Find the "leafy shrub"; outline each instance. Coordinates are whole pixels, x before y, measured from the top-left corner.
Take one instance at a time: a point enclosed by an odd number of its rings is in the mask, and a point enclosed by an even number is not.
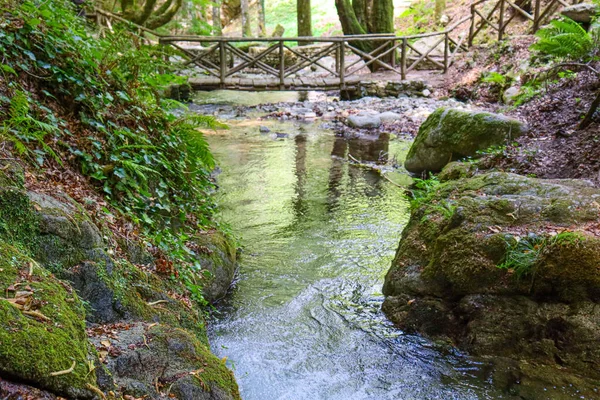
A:
[[[52,162],[67,163],[87,175],[113,206],[142,228],[145,233],[165,257],[177,260],[182,268],[197,269],[194,253],[186,245],[195,232],[215,226],[212,217],[215,207],[208,193],[214,189],[208,175],[215,165],[208,145],[198,127],[215,128],[223,126],[212,117],[200,116],[174,116],[162,107],[168,104],[159,95],[170,84],[183,82],[164,58],[170,55],[164,49],[144,44],[136,34],[117,29],[105,38],[96,37],[74,13],[71,2],[66,0],[26,1],[9,1],[0,6],[0,13],[5,17],[0,23],[0,116],[4,120],[0,126],[0,136],[12,144],[14,151],[41,166]]]
[[[591,58],[598,47],[598,27],[591,28],[591,34],[585,30],[580,24],[568,18],[551,21],[549,25],[537,32],[538,42],[533,45],[532,49],[551,57],[570,60],[578,60]]]
[[[414,179],[414,187],[411,191],[412,198],[410,202],[412,210],[420,207],[424,204],[428,202],[435,193],[435,189],[439,186],[440,182],[436,176],[431,173],[428,179]]]

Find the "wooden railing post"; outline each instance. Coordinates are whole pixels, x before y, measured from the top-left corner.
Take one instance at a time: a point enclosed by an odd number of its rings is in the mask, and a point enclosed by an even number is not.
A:
[[[284,47],[284,43],[281,39],[279,42],[279,74],[280,86],[280,90],[284,90],[285,88],[285,60]]]
[[[340,63],[340,70],[339,74],[340,78],[340,87],[341,91],[346,89],[345,80],[345,42],[343,39],[340,43],[340,60],[339,65]]]
[[[220,75],[219,73],[220,80],[220,84],[222,89],[225,88],[226,68],[226,52],[225,43],[223,39],[219,39],[219,47],[220,69]]]
[[[444,45],[444,73],[447,73],[449,66],[449,32],[445,32]]]
[[[471,22],[469,32],[468,43],[468,47],[471,47],[473,44],[475,28],[475,6],[471,4]]]
[[[504,20],[505,4],[505,0],[500,0],[500,9],[498,29],[498,40],[501,41],[503,37],[504,29]]]
[[[401,79],[404,80],[406,79],[406,63],[408,47],[407,44],[407,39],[405,36],[403,39],[402,37],[401,58]]]
[[[340,47],[338,44],[335,49],[335,70],[339,75],[340,69]]]

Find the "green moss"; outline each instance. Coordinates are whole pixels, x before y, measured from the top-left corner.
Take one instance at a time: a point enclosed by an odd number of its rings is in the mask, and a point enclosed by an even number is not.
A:
[[[174,293],[183,294],[183,289],[178,282],[167,279],[162,279],[156,275],[142,270],[125,260],[121,260],[114,265],[111,275],[107,274],[104,266],[98,266],[99,276],[114,293],[115,299],[136,319],[149,322],[159,322],[171,326],[186,329],[195,335],[197,339],[208,345],[208,340],[202,311],[198,309],[195,305],[189,306],[171,296],[167,302],[152,306],[147,303],[165,299],[167,293]]]
[[[14,187],[0,187],[0,239],[12,243],[22,249],[31,249],[37,247],[37,238],[39,231],[39,221],[34,212],[26,192],[24,190]]]
[[[25,179],[23,170],[18,164],[14,163],[0,163],[0,187],[14,187],[18,189],[24,189]]]
[[[446,287],[452,294],[459,294],[474,293],[481,289],[499,282],[504,273],[495,267],[504,251],[504,242],[500,242],[497,235],[484,236],[480,235],[475,235],[467,230],[458,228],[443,234],[435,241],[433,254],[429,263],[423,272],[424,277],[435,280]]]
[[[156,325],[149,329],[148,333],[152,336],[155,343],[167,350],[169,346],[168,340],[190,345],[194,349],[193,353],[188,351],[180,353],[180,357],[186,358],[190,362],[201,368],[201,372],[197,373],[197,379],[201,380],[204,384],[210,387],[218,387],[225,391],[235,399],[240,399],[239,390],[233,374],[226,366],[224,361],[217,358],[206,345],[199,341],[187,332],[181,329],[177,329],[162,325]],[[198,386],[203,386],[199,381]]]
[[[590,299],[594,301],[600,301],[600,239],[581,233],[570,232],[561,234],[549,241],[541,253],[537,266],[536,280],[534,288],[534,293],[541,296],[552,296],[563,301],[570,303]]]
[[[452,162],[447,164],[440,173],[438,177],[441,182],[466,178],[473,176],[475,167],[473,163],[463,162]]]
[[[19,290],[31,289],[34,295],[30,296],[36,311],[50,319],[45,321],[28,316],[5,300],[0,300],[0,373],[24,381],[33,382],[36,386],[47,389],[53,392],[71,396],[87,392],[86,385],[95,385],[95,374],[89,370],[88,362],[93,359],[92,350],[87,340],[84,323],[85,317],[83,305],[75,293],[69,292],[64,285],[41,268],[31,259],[23,255],[13,246],[0,241],[0,293],[6,294],[8,286],[20,282]],[[74,361],[76,365],[71,373],[51,377],[51,373],[69,369]],[[28,276],[31,265],[33,265],[33,275]]]

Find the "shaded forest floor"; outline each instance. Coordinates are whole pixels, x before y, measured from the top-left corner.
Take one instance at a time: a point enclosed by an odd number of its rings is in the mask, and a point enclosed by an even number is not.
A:
[[[516,36],[486,47],[479,47],[472,52],[461,56],[438,87],[439,96],[448,96],[472,103],[478,107],[506,114],[529,124],[529,133],[510,144],[504,149],[486,157],[485,163],[512,172],[544,178],[578,178],[589,179],[600,185],[600,119],[598,114],[591,126],[583,130],[576,130],[577,126],[589,108],[600,85],[600,81],[589,72],[580,72],[560,78],[556,77],[548,81],[533,98],[517,106],[511,106],[501,103],[502,92],[512,85],[517,87],[542,72],[544,68],[531,66],[529,47],[536,39],[532,36]],[[519,77],[503,87],[480,81],[483,73],[496,72],[508,77]]]

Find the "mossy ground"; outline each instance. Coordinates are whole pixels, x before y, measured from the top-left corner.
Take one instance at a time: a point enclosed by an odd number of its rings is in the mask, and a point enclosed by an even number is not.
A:
[[[41,387],[54,392],[72,396],[79,393],[88,391],[88,385],[95,385],[95,373],[90,370],[89,362],[94,360],[92,348],[88,342],[85,330],[85,314],[83,304],[76,294],[68,289],[65,284],[53,277],[34,261],[9,244],[0,241],[0,292],[11,298],[20,291],[32,292],[27,301],[33,311],[41,313],[47,320],[27,315],[4,299],[0,300],[0,371],[8,376],[27,382],[34,382]],[[58,376],[50,376],[54,372],[68,370],[74,361],[75,365],[72,372]],[[16,287],[16,291],[8,290],[10,286]]]

